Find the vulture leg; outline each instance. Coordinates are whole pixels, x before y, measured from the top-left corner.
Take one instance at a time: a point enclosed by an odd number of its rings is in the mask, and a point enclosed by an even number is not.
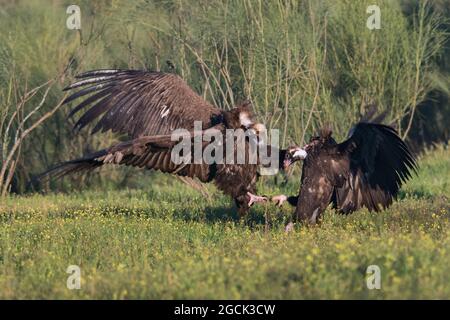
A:
[[[248,201],[246,196],[244,195],[240,195],[234,198],[234,199],[237,209],[239,217],[243,217],[246,216],[249,210]]]
[[[241,194],[234,198],[235,203],[237,207],[239,216],[242,217],[246,216],[250,208],[254,203],[267,201],[267,197],[255,195],[249,192],[245,193],[247,194]]]
[[[287,201],[287,202],[293,206],[297,206],[298,200],[298,196],[289,196],[289,197],[283,194],[280,195],[278,195],[271,198],[272,202],[276,202],[275,203],[278,207],[282,207],[283,203]],[[286,233],[290,232],[294,230],[294,224],[291,220],[285,227],[285,231]]]

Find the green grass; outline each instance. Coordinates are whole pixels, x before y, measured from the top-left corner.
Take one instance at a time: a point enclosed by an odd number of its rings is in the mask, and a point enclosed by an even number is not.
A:
[[[0,203],[0,298],[130,299],[215,298],[276,298],[299,299],[334,298],[390,299],[395,298],[450,298],[450,274],[447,269],[450,258],[450,202],[450,151],[440,147],[422,157],[420,174],[406,185],[399,200],[385,212],[372,213],[362,210],[349,216],[339,215],[328,209],[321,225],[308,228],[299,226],[290,234],[283,233],[283,227],[291,208],[280,210],[271,205],[256,207],[246,221],[239,221],[230,205],[231,201],[222,195],[211,201],[168,178],[144,190],[126,190],[119,192],[92,192],[11,197]],[[380,265],[382,276],[381,290],[367,290],[365,270],[371,264]],[[66,268],[70,265],[80,265],[82,275],[81,290],[66,289]],[[298,187],[296,180],[284,188],[262,186],[262,193],[274,194],[280,191],[291,193]],[[270,220],[269,229],[265,225],[265,214]]]

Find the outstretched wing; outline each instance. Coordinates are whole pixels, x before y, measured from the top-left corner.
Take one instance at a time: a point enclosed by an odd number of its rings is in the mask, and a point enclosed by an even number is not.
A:
[[[392,127],[380,124],[360,122],[351,131],[348,139],[336,147],[339,157],[335,158],[334,166],[335,176],[343,175],[346,179],[343,185],[336,186],[332,200],[336,208],[345,213],[351,212],[364,206],[371,210],[378,211],[390,205],[397,194],[402,184],[411,177],[411,172],[416,172],[417,167],[414,156]]]
[[[86,98],[72,110],[69,116],[73,115],[88,106],[90,107],[81,117],[75,125],[75,130],[79,130],[98,119],[92,133],[100,130],[105,131],[111,130],[118,133],[127,134],[132,138],[143,136],[167,134],[171,133],[174,129],[181,128],[189,130],[193,128],[195,121],[202,121],[203,130],[223,121],[220,109],[214,107],[197,94],[178,76],[173,74],[135,70],[96,70],[87,72],[77,76],[80,81],[76,82],[65,88],[67,90],[83,88],[68,97],[64,103],[68,103],[80,97]]]
[[[175,154],[187,159],[184,161],[175,161],[172,152],[177,146],[180,146],[180,140],[174,140],[172,135],[145,136],[123,142],[79,159],[68,161],[57,166],[40,175],[34,180],[46,181],[52,178],[59,178],[66,175],[74,173],[92,170],[107,164],[115,164],[131,166],[161,171],[167,173],[175,174],[182,177],[197,178],[203,182],[210,182],[215,176],[214,166],[203,162],[196,163],[194,160],[194,139],[196,135],[223,134],[224,130],[224,125],[217,125],[206,130],[193,132],[186,132],[178,137],[184,140],[186,148],[181,150]],[[206,148],[211,142],[202,141],[202,149]]]
[[[104,157],[96,159],[105,163],[111,163],[161,171],[162,172],[169,173],[184,177],[197,178],[203,182],[210,182],[215,176],[214,165],[206,163],[203,159],[195,159],[195,144],[194,140],[196,136],[222,135],[225,130],[224,125],[217,125],[206,130],[186,133],[181,137],[185,143],[185,148],[173,149],[183,146],[179,140],[174,141],[172,135],[147,136],[121,143],[113,147],[108,149],[108,154]],[[212,143],[208,141],[201,141],[202,152],[198,155],[203,156],[203,151]],[[174,156],[179,156],[178,161],[174,161]],[[181,157],[186,160],[182,160]]]

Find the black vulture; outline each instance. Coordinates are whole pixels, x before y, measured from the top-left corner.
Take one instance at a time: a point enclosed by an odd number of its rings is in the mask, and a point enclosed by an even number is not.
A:
[[[245,162],[232,161],[208,163],[204,161],[193,162],[194,152],[188,152],[180,155],[191,160],[176,164],[171,158],[172,152],[178,141],[172,141],[172,135],[176,129],[184,129],[188,131],[190,141],[193,147],[196,134],[205,135],[219,132],[227,143],[227,129],[240,129],[246,133],[254,133],[255,140],[265,129],[264,125],[255,122],[251,102],[245,102],[228,111],[213,106],[197,94],[178,75],[165,73],[135,70],[95,70],[76,76],[80,80],[68,86],[65,90],[83,88],[67,97],[65,104],[83,96],[83,101],[70,112],[70,117],[89,105],[88,110],[83,114],[75,125],[75,129],[79,130],[91,123],[96,122],[92,132],[105,131],[109,130],[127,136],[127,140],[111,147],[59,165],[39,176],[38,180],[60,177],[72,173],[96,168],[108,163],[112,163],[162,171],[184,177],[197,178],[202,182],[214,182],[219,189],[234,199],[240,215],[244,215],[253,203],[268,200],[256,194],[256,182],[260,163],[248,162],[250,154],[255,152],[249,143],[251,134],[245,137]],[[212,137],[211,141],[201,141],[202,152],[215,141]],[[233,137],[234,156],[237,157],[238,141]],[[275,148],[270,148],[269,152],[275,152],[284,158],[285,152],[280,152]],[[195,131],[195,121],[200,123],[200,130]]]
[[[299,195],[288,197],[284,195],[275,196],[271,199],[280,206],[286,201],[296,207],[294,218],[306,223],[315,224],[330,203],[341,213],[348,214],[363,207],[371,211],[379,211],[388,207],[396,197],[402,184],[410,178],[412,172],[416,173],[417,168],[416,159],[393,127],[379,123],[379,120],[359,122],[350,130],[348,140],[338,144],[333,138],[331,129],[327,128],[322,129],[319,135],[312,137],[308,144],[302,148],[307,152],[303,165]],[[293,149],[285,154],[285,164],[290,164],[299,159],[292,156],[301,149]]]

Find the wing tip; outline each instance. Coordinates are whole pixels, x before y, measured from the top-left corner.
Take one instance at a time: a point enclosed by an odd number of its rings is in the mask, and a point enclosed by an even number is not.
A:
[[[75,78],[79,79],[101,75],[114,75],[121,72],[125,71],[127,70],[121,69],[95,69],[97,70],[92,70],[81,73],[76,75]]]

